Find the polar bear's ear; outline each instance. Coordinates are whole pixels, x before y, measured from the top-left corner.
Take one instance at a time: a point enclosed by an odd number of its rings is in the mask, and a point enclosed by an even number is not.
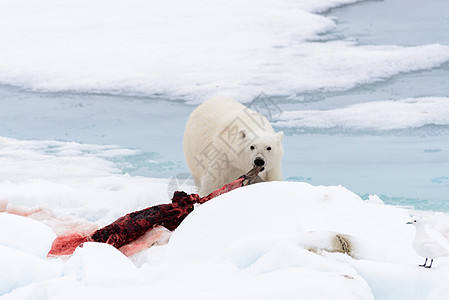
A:
[[[281,131],[275,134],[277,139],[279,143],[282,142],[283,138],[284,138],[284,134],[283,131]]]
[[[244,129],[241,129],[239,132],[239,136],[238,134],[239,138],[244,139],[246,136],[246,129],[242,128]]]

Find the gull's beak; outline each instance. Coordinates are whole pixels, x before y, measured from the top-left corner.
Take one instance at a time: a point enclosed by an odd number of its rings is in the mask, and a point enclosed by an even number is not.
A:
[[[414,224],[410,221],[405,224]]]

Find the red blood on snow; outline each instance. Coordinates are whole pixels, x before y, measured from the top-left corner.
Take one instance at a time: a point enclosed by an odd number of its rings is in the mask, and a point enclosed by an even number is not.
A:
[[[83,235],[79,233],[74,233],[57,237],[54,241],[51,249],[48,254],[48,257],[66,255],[71,255],[77,247],[85,242],[99,242],[106,243],[118,248],[136,240],[150,230],[157,226],[162,226],[171,231],[175,230],[193,209],[195,204],[201,204],[206,202],[213,198],[245,185],[243,181],[248,180],[246,184],[250,184],[261,181],[257,175],[262,167],[254,167],[249,173],[213,192],[207,196],[201,197],[197,194],[190,194],[180,191],[175,192],[172,199],[172,203],[153,206],[142,210],[130,213],[118,219],[114,222],[96,231],[89,235]]]

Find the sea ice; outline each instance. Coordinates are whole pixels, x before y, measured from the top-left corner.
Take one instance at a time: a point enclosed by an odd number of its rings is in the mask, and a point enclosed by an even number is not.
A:
[[[314,90],[341,90],[368,83],[376,82],[400,73],[436,67],[449,60],[448,46],[437,44],[411,47],[389,46],[360,46],[351,41],[322,41],[320,35],[333,29],[336,22],[318,13],[356,0],[316,1],[215,1],[213,5],[203,0],[166,2],[133,0],[125,2],[100,0],[93,1],[65,1],[47,0],[38,2],[23,0],[5,0],[0,3],[0,83],[41,91],[67,91],[129,95],[161,95],[166,98],[187,100],[197,104],[218,93],[226,94],[247,102],[263,91],[268,94],[294,96],[298,93]]]
[[[281,127],[306,128],[343,128],[355,130],[371,129],[376,130],[410,129],[417,128],[427,125],[449,125],[449,98],[439,97],[428,97],[424,98],[417,98],[403,99],[395,101],[378,101],[355,104],[341,108],[325,110],[314,110],[286,111],[274,118],[274,124]]]

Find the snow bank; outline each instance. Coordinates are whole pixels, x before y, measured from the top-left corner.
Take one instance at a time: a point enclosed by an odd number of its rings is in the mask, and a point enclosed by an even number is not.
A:
[[[0,244],[0,267],[2,271],[0,273],[0,296],[8,293],[15,289],[39,283],[56,277],[61,276],[63,268],[61,264],[40,258],[30,253],[33,251],[32,245],[29,245],[27,250],[23,251],[10,247],[4,246]],[[15,226],[21,226],[20,222],[13,225]],[[22,234],[16,238],[23,238]]]
[[[273,182],[246,187],[221,196],[201,206],[188,216],[173,235],[159,263],[166,268],[182,269],[182,278],[209,278],[212,282],[207,282],[226,297],[244,299],[249,297],[269,299],[276,295],[281,298],[290,299],[305,296],[312,299],[374,299],[401,299],[405,297],[412,299],[422,299],[422,295],[440,294],[447,290],[442,283],[449,272],[449,259],[441,258],[436,269],[426,270],[417,266],[423,260],[410,248],[414,233],[413,228],[404,224],[411,219],[407,210],[361,200],[357,195],[342,187],[313,186],[305,183]],[[440,216],[440,223],[444,223],[448,216]]]
[[[357,195],[342,187],[316,187],[306,183],[275,182],[277,183],[264,183],[238,190],[199,207],[182,224],[182,228],[173,234],[166,255],[166,259],[179,263],[208,257],[221,256],[227,257],[229,251],[234,260],[241,260],[237,255],[243,251],[232,251],[234,243],[251,240],[261,234],[265,236],[277,236],[273,243],[288,239],[295,241],[295,237],[286,238],[285,233],[296,233],[298,242],[308,240],[310,244],[313,239],[319,242],[329,236],[329,231],[352,236],[391,250],[382,254],[382,260],[401,262],[414,256],[409,244],[412,237],[412,230],[404,225],[410,218],[407,212],[383,206],[364,203]],[[359,258],[377,256],[376,253],[358,253],[353,251],[352,255]],[[318,236],[303,238],[301,236],[310,232],[321,232]],[[260,257],[247,258],[254,263]],[[321,248],[324,246],[313,247],[309,244],[309,248]]]
[[[50,228],[40,222],[25,217],[4,213],[0,213],[0,228],[3,228],[0,232],[0,245],[27,252],[41,258],[45,258],[51,247],[51,245],[56,236]]]
[[[198,104],[217,92],[226,94],[247,102],[261,92],[273,95],[291,95],[313,89],[340,90],[383,79],[402,72],[432,68],[449,60],[449,47],[440,45],[430,45],[415,47],[378,46],[358,46],[349,41],[313,42],[322,39],[319,35],[335,28],[334,21],[316,13],[341,5],[358,2],[355,0],[297,1],[214,1],[213,5],[206,0],[182,1],[150,1],[134,0],[125,2],[100,0],[91,1],[55,0],[36,1],[24,0],[5,0],[0,3],[0,83],[47,91],[67,91],[137,95],[161,95],[165,97],[186,99]]]
[[[135,266],[130,260],[111,245],[98,243],[84,243],[82,247],[78,247],[72,256],[65,265],[65,276],[74,276],[88,285],[101,286],[107,286],[128,285],[133,284],[141,278]]]
[[[387,130],[397,129],[418,128],[427,125],[449,125],[449,98],[439,97],[428,97],[424,98],[413,98],[394,101],[380,101],[370,102],[352,105],[342,108],[326,110],[316,110],[286,111],[279,115],[275,116],[275,125],[282,127],[307,128],[318,128],[322,129],[337,128],[355,129],[356,130],[364,129]]]
[[[14,288],[20,287],[60,275],[62,270],[62,266],[45,260],[47,254],[51,246],[52,242],[56,236],[49,227],[40,222],[25,217],[4,213],[0,213],[0,270],[0,295],[10,292]]]
[[[80,297],[106,297],[111,300],[126,297],[141,297],[150,295],[167,299],[271,299],[275,298],[292,299],[303,297],[311,299],[437,299],[448,292],[445,281],[449,273],[449,258],[436,259],[431,270],[418,267],[423,259],[413,252],[411,245],[415,228],[404,223],[410,220],[409,211],[374,201],[364,201],[342,186],[313,186],[307,183],[271,182],[245,187],[218,197],[195,209],[174,232],[168,245],[147,250],[134,257],[135,265],[116,249],[108,245],[89,243],[78,249],[69,260],[47,260],[31,255],[32,246],[22,251],[5,245],[0,248],[0,257],[10,257],[1,261],[2,268],[17,270],[16,265],[30,271],[14,273],[13,280],[0,281],[0,290],[6,299],[26,299],[33,295],[42,295],[47,299],[76,299]],[[449,218],[445,213],[424,216],[430,221],[428,226],[445,233]],[[27,219],[13,216],[10,226],[23,227]],[[18,239],[27,235],[19,234]]]

